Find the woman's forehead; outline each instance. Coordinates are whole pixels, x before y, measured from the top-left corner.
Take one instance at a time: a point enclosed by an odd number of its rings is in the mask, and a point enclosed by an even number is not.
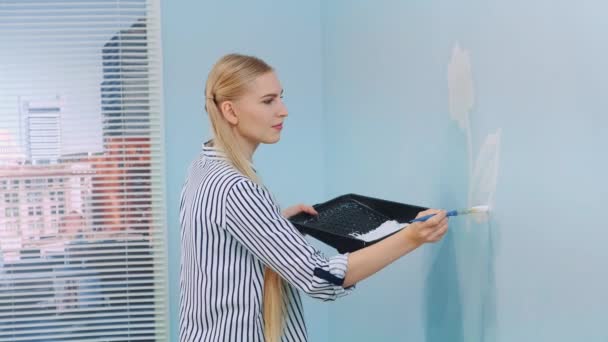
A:
[[[253,81],[250,88],[252,92],[256,95],[260,96],[264,96],[270,94],[280,94],[282,91],[282,87],[280,82],[278,78],[274,72],[269,72],[259,76],[255,79]]]

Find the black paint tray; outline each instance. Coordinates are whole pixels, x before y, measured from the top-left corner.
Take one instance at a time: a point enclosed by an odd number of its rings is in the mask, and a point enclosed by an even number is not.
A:
[[[337,249],[339,253],[351,252],[373,244],[393,234],[390,234],[373,241],[365,241],[361,240],[349,235],[353,233],[365,234],[388,220],[395,220],[399,222],[406,222],[415,218],[419,212],[428,209],[423,207],[405,204],[354,194],[347,194],[313,206],[319,214],[318,216],[301,213],[289,219],[300,232],[311,236]]]

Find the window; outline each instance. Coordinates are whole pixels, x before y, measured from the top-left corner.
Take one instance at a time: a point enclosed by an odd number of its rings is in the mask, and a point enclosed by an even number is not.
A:
[[[26,196],[27,200],[27,203],[38,203],[42,202],[43,199],[42,192],[28,192]]]
[[[0,0],[0,164],[0,341],[166,341],[168,337],[165,252],[164,181],[163,169],[161,59],[158,0]]]
[[[6,204],[14,204],[19,202],[19,194],[17,193],[5,193],[4,196],[4,200]]]
[[[5,217],[8,218],[14,218],[19,216],[19,208],[17,207],[6,207],[5,210]]]
[[[28,207],[28,216],[42,216],[42,207],[40,206],[32,206]]]

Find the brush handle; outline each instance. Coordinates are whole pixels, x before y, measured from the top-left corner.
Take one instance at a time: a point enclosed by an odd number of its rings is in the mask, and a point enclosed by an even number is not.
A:
[[[437,214],[432,214],[424,216],[412,220],[407,223],[422,222],[427,221],[427,220],[436,215]],[[446,216],[450,217],[451,216],[456,216],[458,215],[458,211],[456,210],[451,210],[453,211],[448,211],[446,214]]]

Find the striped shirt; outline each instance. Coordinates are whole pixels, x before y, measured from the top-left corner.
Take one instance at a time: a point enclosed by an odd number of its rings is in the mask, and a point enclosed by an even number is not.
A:
[[[347,255],[341,254],[328,258],[311,246],[289,221],[282,216],[280,208],[266,189],[239,173],[229,162],[222,152],[212,147],[203,146],[202,154],[191,165],[182,191],[180,205],[181,243],[180,296],[180,341],[264,341],[263,302],[264,267],[269,266],[286,280],[286,313],[282,341],[307,341],[307,334],[299,290],[319,300],[330,301],[350,293],[354,287],[344,288],[343,283],[347,268]]]

